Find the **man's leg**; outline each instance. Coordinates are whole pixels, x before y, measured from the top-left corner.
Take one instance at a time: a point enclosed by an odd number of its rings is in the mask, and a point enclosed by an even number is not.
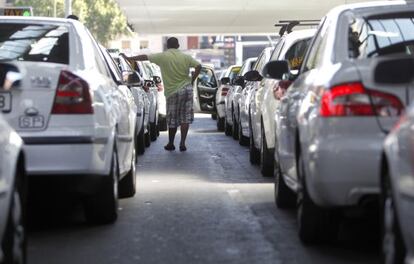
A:
[[[177,128],[169,128],[168,132],[169,136],[169,141],[168,145],[173,146],[174,144],[175,137],[177,130]]]
[[[180,147],[186,147],[186,144],[185,143],[189,128],[189,123],[181,123],[180,130],[181,134],[181,138]]]

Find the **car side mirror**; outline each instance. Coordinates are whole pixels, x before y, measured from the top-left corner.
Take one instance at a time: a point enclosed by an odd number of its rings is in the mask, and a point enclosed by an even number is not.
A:
[[[245,84],[245,78],[242,76],[237,76],[232,80],[232,84],[235,85],[240,86],[244,88]]]
[[[0,89],[8,91],[9,90],[18,88],[21,86],[21,82],[23,78],[23,76],[20,72],[16,66],[4,63],[5,64],[1,63],[3,64],[0,64],[0,85],[1,83]]]
[[[222,83],[220,84],[230,84],[231,81],[229,77],[225,77],[221,78],[220,82]]]
[[[266,78],[275,79],[279,79],[279,80],[283,79],[286,74],[290,74],[291,72],[290,71],[288,62],[284,60],[277,60],[275,61],[271,61],[267,63],[264,67],[262,71],[262,75]]]
[[[387,58],[381,58],[374,62],[374,80],[376,83],[389,84],[408,84],[414,80],[414,58],[406,56],[395,56]]]
[[[153,76],[153,80],[155,83],[156,84],[160,84],[162,81],[161,77],[157,76]]]
[[[248,72],[244,74],[244,79],[248,81],[261,81],[263,78],[261,74],[257,71],[255,70],[251,70],[253,71],[248,71]]]
[[[147,87],[153,87],[155,85],[154,81],[150,80],[145,80],[144,82],[144,86]]]

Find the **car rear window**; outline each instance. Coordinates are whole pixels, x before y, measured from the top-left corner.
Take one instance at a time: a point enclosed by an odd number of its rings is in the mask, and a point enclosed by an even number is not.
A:
[[[408,13],[390,16],[363,18],[358,18],[351,22],[349,28],[349,56],[352,58],[366,58],[383,55],[400,53],[405,54],[414,54],[414,13]]]
[[[63,26],[34,24],[18,23],[4,23],[0,25],[0,60],[13,60],[58,63],[65,64],[69,64],[69,35],[67,27]]]

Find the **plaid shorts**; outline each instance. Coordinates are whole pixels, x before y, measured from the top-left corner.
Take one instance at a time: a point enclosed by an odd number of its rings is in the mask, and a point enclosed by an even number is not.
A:
[[[182,88],[178,91],[167,98],[167,123],[169,128],[175,128],[179,127],[183,123],[187,123],[191,124],[194,120],[193,97],[193,88],[191,84],[189,84]]]

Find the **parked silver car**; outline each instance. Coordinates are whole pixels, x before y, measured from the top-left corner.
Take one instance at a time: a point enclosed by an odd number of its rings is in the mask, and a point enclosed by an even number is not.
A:
[[[410,90],[405,87],[393,87],[374,83],[369,70],[375,58],[396,53],[412,53],[414,37],[411,33],[414,26],[412,22],[414,7],[412,3],[401,1],[373,2],[340,6],[330,11],[322,21],[308,51],[300,71],[299,76],[289,88],[281,105],[276,128],[277,139],[275,155],[275,193],[278,206],[294,205],[294,196],[292,192],[297,193],[299,236],[303,242],[308,243],[336,237],[339,223],[341,209],[352,207],[360,207],[375,202],[380,190],[378,178],[383,141],[387,133],[403,111],[410,99]],[[289,75],[288,63],[284,62],[285,68],[284,73]],[[275,66],[282,68],[283,63],[269,62]]]
[[[406,112],[385,139],[381,161],[380,181],[381,187],[382,241],[383,263],[414,263],[414,229],[412,224],[414,220],[414,159],[414,147],[413,143],[414,133],[413,129],[414,125],[414,105],[412,102]],[[414,78],[414,59],[411,54],[410,56],[393,56],[389,58],[385,58],[379,61],[374,71],[374,79],[376,83],[382,84],[399,89],[401,87],[412,86]]]
[[[23,147],[23,142],[19,135],[14,131],[0,113],[0,211],[0,239],[2,242],[0,249],[0,263],[26,263],[26,256],[27,234],[26,229],[27,189],[27,179],[25,173],[25,157]],[[20,84],[20,76],[16,67],[5,64],[0,64],[0,96],[5,92],[14,89],[18,89]]]

